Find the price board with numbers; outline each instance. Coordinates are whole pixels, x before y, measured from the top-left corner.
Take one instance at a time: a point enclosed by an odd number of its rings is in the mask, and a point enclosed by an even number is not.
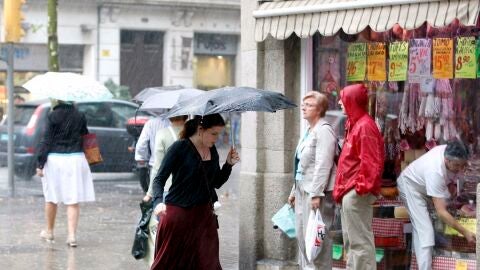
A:
[[[455,78],[470,78],[472,79],[476,77],[477,62],[475,52],[476,46],[476,42],[475,37],[458,37],[454,62],[455,70]]]
[[[480,62],[479,64],[480,58],[480,40],[479,38],[476,42],[476,55],[475,53],[476,57],[477,64],[476,71],[477,77],[480,77]]]
[[[373,43],[368,43],[367,58],[367,77],[369,81],[386,81],[386,48],[385,43],[381,42],[375,42]]]
[[[453,39],[449,38],[434,38],[433,41],[433,77],[437,79],[449,79],[453,78]]]
[[[366,69],[366,43],[353,43],[348,46],[347,59],[347,81],[364,81],[365,77]]]
[[[409,57],[408,78],[409,83],[419,83],[423,80],[427,78],[431,77],[431,39],[411,39],[409,46]]]
[[[388,80],[391,81],[404,81],[407,79],[408,57],[408,52],[409,44],[405,40],[400,42],[394,42],[390,43],[389,47],[389,51]]]

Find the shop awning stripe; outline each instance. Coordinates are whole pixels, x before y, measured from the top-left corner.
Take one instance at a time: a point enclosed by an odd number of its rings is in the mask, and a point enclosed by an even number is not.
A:
[[[463,25],[476,25],[479,13],[480,0],[359,0],[291,0],[287,1],[263,2],[253,14],[256,20],[255,39],[259,42],[264,40],[269,35],[276,39],[284,40],[294,33],[302,39],[313,35],[317,32],[325,36],[331,36],[335,34],[341,29],[348,34],[357,34],[368,26],[374,31],[381,32],[391,29],[395,23],[409,30],[417,28],[426,22],[436,27],[442,27],[448,25],[457,17]]]

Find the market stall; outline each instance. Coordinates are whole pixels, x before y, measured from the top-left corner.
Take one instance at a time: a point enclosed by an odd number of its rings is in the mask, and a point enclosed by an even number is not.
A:
[[[398,196],[397,179],[403,169],[434,147],[457,137],[467,144],[471,154],[469,169],[461,176],[456,177],[449,187],[452,197],[449,203],[449,210],[458,221],[472,230],[476,231],[476,188],[480,180],[480,160],[478,140],[480,133],[480,97],[477,93],[480,87],[480,25],[478,21],[480,1],[472,0],[345,0],[340,1],[320,0],[259,0],[258,8],[252,13],[255,20],[255,41],[264,43],[257,53],[257,58],[268,63],[276,63],[274,58],[281,43],[272,43],[271,39],[284,40],[283,46],[294,44],[299,41],[294,35],[302,39],[302,61],[299,66],[302,77],[301,91],[315,89],[328,95],[330,110],[338,110],[339,91],[348,84],[365,83],[369,90],[369,113],[375,120],[384,137],[386,158],[382,180],[382,196],[375,205],[373,228],[377,250],[378,269],[416,269],[416,259],[411,252],[411,234],[412,228],[408,214]],[[475,246],[466,242],[462,235],[442,224],[434,211],[430,211],[436,232],[436,243],[432,269],[476,269]],[[341,234],[336,233],[333,254],[335,266],[340,268],[346,266]],[[290,52],[285,48],[284,59],[290,59]],[[268,54],[269,45],[275,49],[275,54]],[[277,60],[285,66],[290,63]]]
[[[443,144],[452,139],[459,138],[467,144],[471,154],[470,166],[465,174],[457,177],[451,191],[450,212],[462,224],[476,231],[476,187],[480,180],[480,159],[478,143],[480,116],[480,96],[477,92],[480,86],[477,77],[480,73],[479,57],[480,43],[477,39],[479,28],[475,26],[465,27],[456,20],[444,27],[434,28],[426,23],[414,30],[404,30],[396,24],[391,30],[378,33],[368,28],[356,35],[341,33],[331,37],[313,36],[313,87],[329,95],[331,109],[337,107],[340,89],[345,85],[361,82],[367,84],[369,91],[369,113],[375,120],[384,137],[386,158],[382,184],[382,197],[375,206],[373,228],[379,269],[416,269],[415,257],[411,255],[411,226],[407,212],[398,196],[396,179],[404,168],[436,145]],[[468,270],[475,266],[475,245],[469,243],[457,232],[442,223],[436,215],[432,205],[431,215],[436,233],[433,269],[455,269],[456,265],[466,265]],[[345,266],[341,238],[337,236],[337,244],[333,255],[337,267]]]

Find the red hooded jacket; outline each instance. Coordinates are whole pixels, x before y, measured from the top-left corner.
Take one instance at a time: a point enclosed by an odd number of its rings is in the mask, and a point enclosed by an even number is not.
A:
[[[346,125],[347,133],[339,159],[336,179],[333,194],[335,201],[340,203],[345,194],[354,188],[359,195],[364,195],[370,193],[379,195],[384,162],[384,144],[383,139],[375,122],[368,114],[366,110],[368,102],[368,92],[364,85],[360,84],[356,84],[345,87],[340,94],[341,99],[348,118]]]

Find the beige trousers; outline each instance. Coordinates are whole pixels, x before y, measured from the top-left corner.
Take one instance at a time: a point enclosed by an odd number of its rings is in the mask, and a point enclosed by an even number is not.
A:
[[[332,239],[328,234],[328,228],[330,228],[333,221],[334,213],[334,207],[335,207],[331,192],[326,192],[326,196],[322,198],[320,211],[323,220],[327,229],[327,234],[322,245],[322,250],[313,263],[309,263],[306,258],[305,251],[305,234],[311,207],[311,198],[308,193],[304,191],[302,181],[296,181],[295,204],[295,209],[296,225],[297,239],[299,248],[298,257],[298,261],[301,269],[306,270],[332,270]]]
[[[376,270],[375,250],[374,239],[372,228],[373,210],[372,205],[376,199],[375,195],[370,194],[362,196],[358,195],[354,188],[343,197],[342,202],[341,216],[343,239],[347,257],[347,269],[352,270]]]
[[[157,217],[152,213],[148,226],[149,230],[148,245],[146,255],[144,259],[148,266],[149,270],[152,264],[153,264],[155,252],[155,245],[158,222]]]

